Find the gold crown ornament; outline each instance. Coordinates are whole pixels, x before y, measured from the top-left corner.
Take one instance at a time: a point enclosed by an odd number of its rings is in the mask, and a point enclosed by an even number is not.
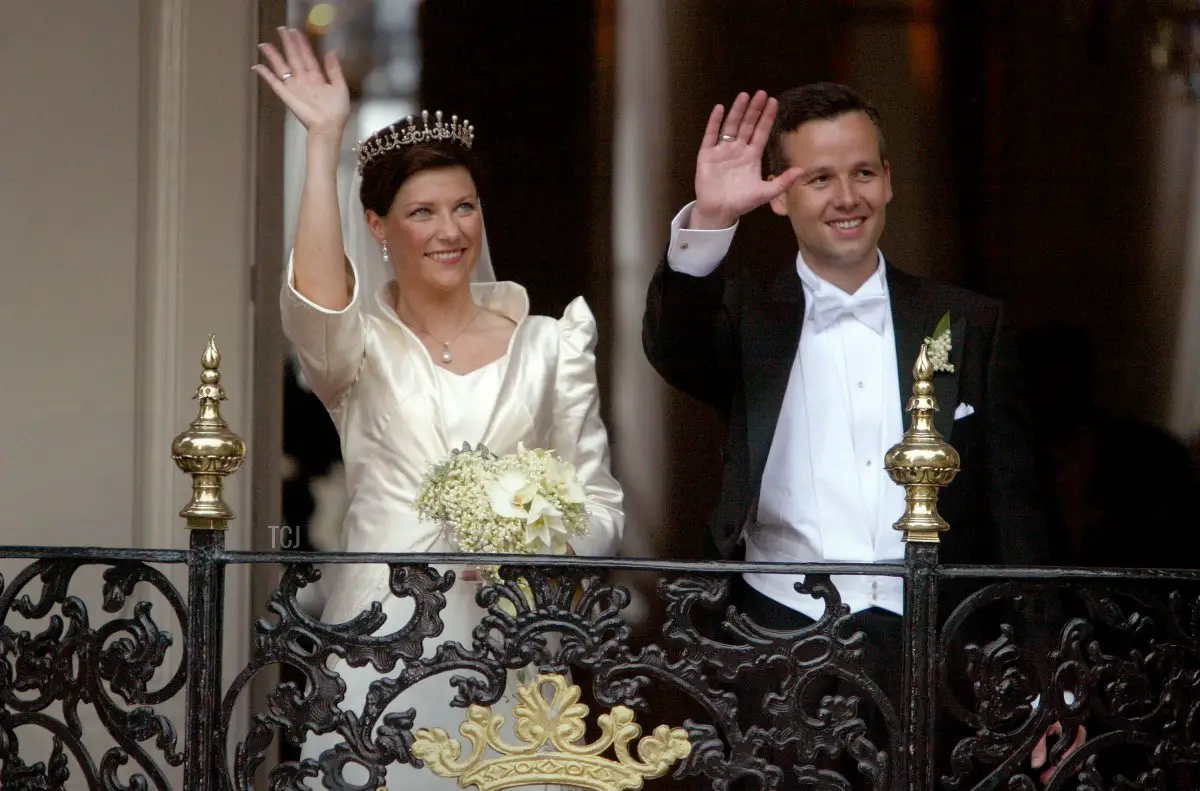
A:
[[[619,705],[597,719],[601,736],[591,744],[582,743],[586,728],[587,706],[579,702],[581,690],[559,674],[546,674],[516,689],[520,702],[514,709],[514,731],[520,743],[507,743],[499,733],[505,718],[484,707],[471,704],[459,729],[467,744],[452,739],[443,729],[417,730],[412,751],[437,777],[457,778],[459,787],[474,785],[481,791],[498,791],[546,784],[598,791],[638,791],[646,780],[664,776],[674,764],[690,755],[691,745],[686,730],[660,725],[649,735],[637,740],[642,731],[630,708]],[[542,693],[543,685],[554,690],[549,700]],[[611,748],[616,760],[602,755]],[[485,758],[489,748],[499,757]]]
[[[469,150],[473,146],[474,128],[465,118],[460,121],[457,115],[451,115],[449,122],[444,121],[442,111],[435,111],[432,122],[429,111],[423,110],[420,115],[420,123],[411,115],[377,131],[356,147],[359,175],[375,161],[387,154],[407,146],[438,141],[449,141],[457,143]]]

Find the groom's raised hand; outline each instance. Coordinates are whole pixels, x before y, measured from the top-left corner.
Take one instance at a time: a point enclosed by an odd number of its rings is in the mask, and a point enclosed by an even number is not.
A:
[[[726,116],[723,106],[717,104],[710,115],[698,156],[695,179],[696,201],[687,227],[698,230],[713,230],[729,228],[744,214],[768,202],[789,189],[804,172],[799,168],[792,168],[772,179],[762,178],[762,158],[778,108],[778,101],[759,90],[752,98],[744,92],[738,95]]]

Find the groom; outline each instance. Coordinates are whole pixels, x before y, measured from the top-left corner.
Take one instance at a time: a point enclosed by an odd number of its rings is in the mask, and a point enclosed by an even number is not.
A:
[[[878,248],[892,191],[892,176],[877,111],[847,86],[824,83],[797,87],[775,98],[740,94],[728,112],[714,107],[697,158],[694,200],[672,222],[669,247],[649,286],[642,341],[649,361],[668,383],[716,408],[727,426],[722,495],[709,527],[710,554],[723,559],[782,562],[904,562],[902,535],[891,526],[904,512],[904,491],[890,480],[882,464],[886,451],[903,438],[905,405],[913,384],[912,370],[922,342],[948,313],[953,370],[936,374],[937,429],[961,454],[962,472],[941,494],[940,509],[952,528],[942,536],[941,561],[952,564],[1036,564],[1045,561],[1044,529],[1017,385],[1017,364],[1000,303],[979,294],[906,274]],[[833,581],[871,642],[880,683],[899,706],[903,601],[902,580],[892,577],[842,576]],[[799,251],[780,250],[773,282],[752,283],[727,256],[741,216],[765,204],[791,224]],[[822,602],[794,591],[795,576],[752,574],[735,584],[735,605],[763,626],[787,630],[808,625],[824,611]]]

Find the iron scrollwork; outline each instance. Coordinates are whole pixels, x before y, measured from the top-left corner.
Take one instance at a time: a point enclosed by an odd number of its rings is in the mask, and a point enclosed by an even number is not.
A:
[[[411,599],[415,610],[409,621],[388,634],[376,634],[385,623],[379,602],[348,622],[334,625],[322,623],[303,611],[297,600],[298,589],[319,579],[320,571],[309,564],[289,565],[268,606],[275,620],[259,620],[253,660],[231,684],[222,709],[218,738],[224,739],[234,706],[251,678],[271,664],[289,664],[305,677],[305,689],[283,682],[270,697],[268,711],[255,713],[250,734],[236,749],[232,774],[225,770],[234,788],[248,789],[279,727],[292,743],[300,743],[309,731],[314,734],[338,733],[345,741],[323,755],[320,763],[311,759],[285,763],[271,772],[272,789],[300,789],[320,772],[337,788],[377,788],[389,763],[422,764],[412,753],[415,730],[420,727],[419,712],[383,713],[398,695],[417,684],[450,672],[453,706],[491,705],[506,691],[508,671],[535,665],[545,672],[566,673],[583,658],[612,653],[629,635],[617,612],[628,603],[628,595],[573,573],[551,574],[534,569],[505,569],[505,582],[479,589],[478,602],[489,611],[475,629],[470,647],[454,642],[440,643],[432,653],[424,650],[426,642],[441,635],[445,594],[456,581],[454,571],[441,572],[429,565],[391,565],[389,585],[394,596]],[[341,710],[347,685],[330,666],[331,659],[354,669],[368,665],[389,676],[373,683],[361,713]],[[349,783],[342,772],[350,762],[370,767],[371,777],[364,783]]]
[[[369,664],[382,673],[394,670],[398,664],[419,662],[424,641],[441,633],[440,610],[445,606],[444,593],[453,582],[430,567],[392,567],[390,583],[393,593],[413,599],[415,611],[411,620],[390,634],[376,635],[386,619],[378,602],[346,623],[331,626],[314,619],[298,605],[298,590],[319,580],[322,572],[310,564],[293,564],[286,569],[278,589],[270,597],[267,608],[275,620],[258,619],[252,660],[233,681],[224,699],[218,726],[218,743],[224,743],[234,707],[253,676],[269,666],[287,664],[303,673],[305,684],[303,691],[291,682],[281,683],[269,698],[267,712],[254,713],[249,734],[237,745],[232,776],[226,764],[226,780],[237,790],[251,789],[255,771],[265,760],[278,727],[292,743],[301,743],[307,731],[317,734],[339,732],[347,743],[319,766],[310,760],[282,764],[271,772],[271,789],[303,789],[307,778],[316,778],[319,770],[339,778],[342,766],[354,757],[373,764],[409,760],[412,741],[412,717],[405,713],[388,716],[373,739],[374,723],[389,697],[394,698],[405,681],[399,678],[390,686],[379,686],[361,716],[343,711],[337,706],[346,693],[346,684],[329,665],[331,658],[339,658],[352,668]]]
[[[187,611],[177,591],[161,572],[141,562],[113,562],[85,559],[42,559],[29,564],[7,587],[0,577],[0,784],[4,789],[59,789],[70,780],[72,759],[88,788],[108,791],[169,788],[163,765],[180,766],[184,759],[173,723],[153,709],[179,695],[186,681]],[[182,631],[178,666],[160,689],[150,689],[157,670],[162,667],[174,638],[156,623],[149,601],[134,602],[131,615],[94,624],[83,600],[69,591],[79,569],[103,564],[103,611],[118,614],[141,582],[147,584],[164,596]],[[96,759],[85,743],[80,706],[89,704],[116,744]],[[20,729],[38,728],[51,735],[52,747],[47,761],[31,762],[21,750]],[[46,627],[37,634],[13,628],[13,614],[32,621],[47,619]],[[124,784],[117,773],[132,762],[136,768]],[[42,587],[35,601],[25,590],[37,581]],[[61,720],[47,713],[53,704],[61,705]]]
[[[827,575],[813,575],[799,589],[824,602],[824,614],[808,627],[786,631],[767,630],[728,605],[729,580],[723,577],[687,576],[660,582],[659,591],[665,602],[667,617],[663,630],[666,646],[650,645],[602,668],[597,680],[600,702],[644,705],[651,682],[674,688],[703,707],[704,715],[685,724],[693,743],[692,753],[676,770],[676,778],[704,776],[714,789],[853,788],[857,776],[871,788],[890,788],[900,747],[901,724],[896,710],[881,688],[861,668],[863,633],[851,631],[849,611]],[[887,743],[876,746],[869,737],[862,710],[873,709]],[[704,610],[721,614],[714,630],[702,627]],[[849,758],[849,768],[832,762],[845,756]]]
[[[947,721],[970,732],[955,739],[942,785],[951,790],[1006,784],[1011,789],[1078,787],[1090,791],[1196,788],[1200,751],[1197,715],[1200,711],[1200,600],[1177,589],[1161,592],[1144,583],[1118,588],[1108,583],[1084,581],[1051,585],[1013,581],[989,586],[966,598],[946,620],[939,648],[940,702]],[[1030,755],[1048,731],[1046,767],[1058,767],[1052,774],[1030,768]],[[953,665],[954,657],[964,658],[960,674]],[[1034,606],[1049,600],[1051,608]],[[952,683],[961,675],[967,684]]]
[[[475,599],[486,612],[467,646],[451,641],[431,644],[442,632],[440,613],[456,576],[427,565],[391,565],[391,592],[413,602],[413,617],[389,634],[376,634],[384,624],[378,603],[345,624],[324,624],[303,611],[297,601],[300,588],[316,581],[320,572],[310,564],[291,564],[268,606],[273,619],[258,621],[254,659],[230,685],[223,706],[217,741],[224,741],[233,707],[253,676],[272,664],[288,664],[303,673],[304,685],[280,683],[264,712],[255,713],[250,734],[238,745],[225,778],[240,791],[248,791],[278,729],[294,744],[311,734],[337,733],[343,741],[320,758],[283,763],[270,773],[270,788],[299,791],[323,773],[323,783],[332,788],[373,789],[382,783],[388,763],[422,764],[413,753],[414,734],[422,728],[421,711],[384,713],[401,692],[448,673],[455,707],[488,706],[501,699],[511,681],[509,671],[532,667],[542,674],[581,673],[592,681],[592,692],[601,707],[624,707],[663,719],[654,706],[664,693],[685,700],[696,713],[683,724],[693,747],[674,769],[675,778],[704,778],[710,788],[857,787],[829,759],[845,758],[872,789],[892,787],[902,728],[892,701],[858,669],[863,634],[850,632],[848,611],[827,577],[809,576],[806,590],[825,602],[825,614],[808,628],[778,633],[760,627],[727,605],[728,583],[723,577],[695,575],[660,581],[659,593],[667,608],[663,642],[635,647],[622,612],[630,602],[629,591],[578,570],[505,566],[500,583],[480,587]],[[342,710],[347,686],[330,666],[332,660],[352,668],[368,665],[386,676],[374,682],[361,711]],[[876,710],[887,742],[873,744],[860,710],[869,706]],[[352,762],[369,769],[364,782],[349,782],[343,771]],[[762,698],[740,692],[750,681],[768,677],[776,681],[755,686]],[[807,693],[832,680],[841,684],[815,697]],[[704,633],[713,621],[718,637]]]
[[[317,566],[291,563],[257,625],[253,659],[223,692],[214,743],[237,742],[233,755],[215,756],[215,788],[253,789],[255,771],[270,766],[270,788],[298,790],[327,782],[335,788],[374,789],[391,762],[422,766],[414,746],[424,725],[421,711],[390,706],[405,689],[439,682],[457,707],[490,706],[513,692],[514,674],[525,671],[577,679],[602,711],[626,707],[644,721],[683,727],[689,747],[670,770],[676,780],[725,791],[747,788],[894,788],[904,781],[902,727],[893,703],[863,671],[861,634],[827,576],[809,574],[805,589],[824,604],[823,616],[801,630],[782,632],[764,629],[731,606],[728,580],[716,570],[700,569],[659,581],[657,591],[664,618],[658,638],[639,641],[627,620],[630,592],[584,567],[505,566],[500,584],[472,587],[485,615],[462,643],[443,636],[447,595],[462,581],[451,571],[423,563],[390,565],[388,583],[393,594],[412,603],[409,620],[393,626],[377,603],[343,624],[324,624],[299,606],[299,591],[319,578]],[[936,647],[936,784],[948,791],[976,788],[1124,791],[1200,787],[1200,597],[1193,583],[1079,572],[1068,581],[1007,580],[963,596],[940,627]],[[115,791],[169,788],[168,768],[181,766],[186,754],[162,707],[185,691],[188,653],[219,634],[189,635],[186,604],[164,575],[147,562],[79,554],[35,560],[0,590],[0,779],[5,789],[54,789],[76,785]],[[229,732],[235,709],[253,677],[272,664],[296,667],[303,681],[278,685],[245,734]],[[335,734],[341,743],[320,758],[276,765],[271,749],[279,732],[296,743],[314,734]],[[363,705],[349,706],[339,669],[369,667],[381,675]],[[102,570],[103,623],[95,623],[78,591],[84,567]],[[162,594],[181,631],[172,636],[148,602],[134,597],[148,586]],[[115,742],[99,752],[85,735],[88,707]],[[1047,767],[1058,766],[1052,776],[1030,766],[1030,755],[1049,730]],[[349,783],[342,772],[352,762],[378,770],[365,782]],[[47,734],[48,754],[31,755],[28,732]]]

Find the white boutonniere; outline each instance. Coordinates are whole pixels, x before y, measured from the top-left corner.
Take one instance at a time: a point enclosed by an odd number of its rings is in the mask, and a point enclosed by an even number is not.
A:
[[[949,361],[952,345],[950,313],[946,312],[940,319],[931,337],[925,337],[926,355],[935,372],[943,372],[954,373],[954,366]]]

